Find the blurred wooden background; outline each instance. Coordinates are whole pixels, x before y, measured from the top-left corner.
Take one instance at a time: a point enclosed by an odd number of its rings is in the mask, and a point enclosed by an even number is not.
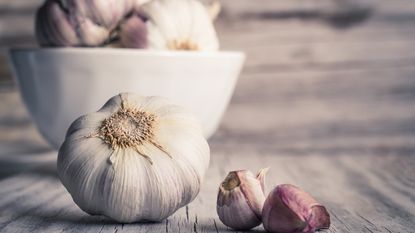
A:
[[[9,198],[0,203],[0,212],[10,217],[0,218],[0,231],[20,231],[30,230],[42,232],[45,225],[48,229],[81,232],[85,229],[115,231],[129,231],[142,230],[175,232],[181,227],[186,232],[215,232],[227,230],[215,216],[214,206],[216,187],[229,170],[247,168],[252,170],[271,165],[269,186],[284,182],[295,183],[309,190],[327,205],[332,215],[333,226],[329,232],[412,232],[415,227],[415,0],[222,0],[223,10],[216,23],[223,50],[244,50],[248,59],[220,128],[210,140],[212,151],[212,162],[207,182],[197,200],[189,206],[190,216],[182,210],[163,225],[132,226],[110,225],[84,215],[73,205],[55,177],[43,176],[40,172],[33,175],[15,175],[22,171],[45,162],[55,163],[55,154],[37,133],[17,93],[5,56],[7,47],[16,46],[35,46],[33,35],[33,23],[34,9],[44,0],[0,0],[0,186],[17,183],[4,191],[0,195],[14,195],[20,184],[31,183],[51,187],[61,194],[70,208],[69,212],[62,211],[61,203],[57,202],[38,211],[36,205],[45,201],[38,190],[19,192],[19,200],[30,200],[19,206],[12,205],[16,200]],[[59,215],[59,222],[55,221],[55,214]],[[32,216],[45,216],[39,219]],[[49,211],[46,215],[39,214]]]
[[[227,137],[226,141],[242,142],[246,146],[259,143],[266,147],[275,145],[290,148],[295,144],[304,147],[312,143],[321,147],[331,147],[336,143],[346,143],[341,140],[346,138],[348,142],[373,143],[359,138],[384,141],[388,144],[401,142],[412,141],[415,133],[415,39],[415,1],[411,0],[242,0],[222,0],[223,10],[216,24],[223,50],[242,50],[246,52],[248,59],[222,127],[213,140],[221,144],[221,137]],[[36,46],[33,34],[33,24],[34,10],[44,0],[0,0],[0,90],[14,93],[3,95],[16,99],[16,104],[21,105],[16,94],[9,67],[5,55],[8,47],[26,46]],[[0,111],[4,118],[14,118],[6,111]],[[245,111],[245,106],[251,106],[250,111]],[[233,116],[238,117],[239,121],[233,121]]]
[[[359,138],[374,134],[376,138],[387,137],[390,142],[390,136],[412,138],[415,131],[415,116],[408,106],[414,106],[415,77],[415,0],[278,0],[222,0],[223,10],[216,24],[222,45],[223,50],[242,50],[246,52],[248,60],[232,101],[230,112],[237,115],[241,121],[236,123],[229,117],[225,117],[223,126],[216,138],[231,136],[229,140],[241,141],[245,144],[260,143],[265,145],[291,143],[293,139],[297,143],[311,142],[325,145],[327,139],[331,141],[345,137],[361,142]],[[1,0],[0,8],[0,89],[7,92],[15,90],[6,56],[7,47],[31,46],[36,46],[33,34],[33,24],[34,10],[44,0]],[[252,111],[243,111],[246,105],[252,105]],[[278,109],[278,114],[274,114],[274,109]],[[258,135],[267,135],[266,139]],[[257,124],[252,123],[254,118]]]

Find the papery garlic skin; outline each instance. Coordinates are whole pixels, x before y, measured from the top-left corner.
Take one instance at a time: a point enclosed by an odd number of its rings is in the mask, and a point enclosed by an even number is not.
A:
[[[284,185],[279,185],[271,191],[266,200],[263,207],[262,216],[264,228],[269,232],[282,233],[297,233],[295,232],[311,233],[321,229],[329,228],[330,224],[330,217],[325,207],[318,203],[311,195],[297,187],[289,184],[282,184]]]
[[[36,16],[35,29],[38,42],[41,46],[61,47],[72,46],[101,46],[110,41],[112,35],[122,19],[133,10],[138,1],[136,0],[46,0],[44,4],[38,9]]]
[[[141,19],[145,22],[147,28],[145,37],[147,42],[147,49],[162,50],[180,50],[203,51],[214,51],[219,49],[219,44],[217,36],[210,14],[204,5],[200,2],[196,0],[153,0],[148,3],[141,5],[133,17]],[[121,27],[121,37],[129,35],[139,35],[136,40],[142,41],[141,27]],[[123,41],[122,47],[136,48],[136,44],[142,43],[135,43],[134,40]]]
[[[208,145],[204,137],[200,126],[193,116],[182,108],[172,104],[166,99],[159,97],[143,97],[133,94],[123,93],[112,98],[97,112],[88,114],[77,119],[68,130],[66,138],[59,151],[57,164],[59,177],[77,205],[86,212],[92,214],[103,215],[122,223],[150,221],[161,221],[192,201],[198,195],[203,177],[209,163],[210,154]]]
[[[225,225],[237,230],[249,230],[261,224],[261,215],[263,204],[265,200],[264,189],[265,175],[268,169],[261,169],[256,177],[252,172],[245,170],[236,171],[230,172],[223,182],[220,184],[217,200],[217,212],[220,219]]]

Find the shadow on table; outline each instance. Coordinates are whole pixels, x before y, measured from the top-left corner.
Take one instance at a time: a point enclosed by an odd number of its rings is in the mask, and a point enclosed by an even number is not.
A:
[[[139,232],[142,230],[148,232],[158,232],[162,229],[167,229],[171,232],[174,232],[190,230],[196,232],[235,232],[235,231],[221,224],[218,219],[214,220],[212,218],[206,219],[200,219],[199,222],[190,221],[183,218],[172,215],[168,219],[161,222],[152,222],[130,223],[124,224],[116,222],[104,216],[93,216],[85,213],[78,209],[73,211],[73,208],[70,212],[62,213],[62,211],[56,210],[50,212],[32,213],[28,214],[31,218],[36,219],[38,229],[39,228],[45,228],[52,225],[56,225],[63,230],[68,229],[74,229],[81,231],[87,229],[91,231],[95,229],[111,228],[122,231],[125,227],[134,227]],[[244,232],[266,232],[262,229],[252,229],[254,230]]]
[[[60,213],[57,216],[56,212],[36,214],[38,213],[30,214],[32,218],[38,219],[40,227],[44,228],[50,225],[58,225],[64,229],[61,230],[70,229],[76,229],[81,231],[86,229],[91,230],[96,229],[111,228],[122,231],[125,227],[133,227],[137,229],[137,232],[144,230],[147,232],[157,232],[168,228],[168,231],[174,232],[190,230],[196,232],[238,232],[223,225],[219,219],[214,219],[210,218],[201,220],[198,222],[191,221],[175,217],[174,215],[170,216],[168,219],[161,222],[150,222],[128,223],[125,224],[117,222],[103,216],[94,216],[78,211],[64,214]],[[246,232],[266,232],[262,227],[258,227],[249,231],[243,231]]]
[[[49,197],[49,205],[42,205],[38,202],[25,203],[19,202],[15,203],[13,209],[21,216],[14,219],[15,224],[21,224],[29,218],[32,229],[44,229],[46,232],[48,228],[56,230],[59,229],[63,231],[69,230],[77,232],[92,231],[96,230],[100,232],[105,228],[122,232],[122,230],[131,231],[132,226],[136,232],[158,232],[162,231],[175,232],[237,232],[222,224],[217,217],[193,218],[189,219],[179,214],[174,214],[167,219],[160,222],[149,222],[122,224],[112,220],[104,216],[95,215],[90,215],[84,212],[71,201],[69,201],[69,194],[59,188],[55,190],[54,194]],[[244,232],[265,232],[262,227],[258,227],[250,231]],[[62,196],[67,195],[67,197]]]
[[[56,176],[56,164],[57,152],[49,149],[39,149],[39,150],[28,153],[9,154],[6,156],[0,156],[0,180],[1,180],[19,173],[30,171],[38,174],[42,174]]]

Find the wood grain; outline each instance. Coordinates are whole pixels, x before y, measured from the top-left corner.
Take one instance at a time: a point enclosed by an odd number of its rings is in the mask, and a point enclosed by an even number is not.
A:
[[[311,193],[329,209],[333,226],[325,232],[396,232],[407,233],[414,232],[415,226],[415,69],[414,41],[415,2],[411,0],[343,0],[261,0],[260,4],[251,0],[224,0],[222,13],[216,24],[223,50],[243,50],[248,54],[248,60],[220,128],[209,141],[212,153],[211,163],[200,194],[195,201],[161,223],[143,224],[117,224],[103,217],[89,216],[77,207],[56,176],[56,155],[36,131],[12,81],[10,71],[4,57],[6,46],[35,46],[32,28],[34,10],[43,0],[2,0],[0,6],[0,65],[0,232],[229,232],[216,215],[215,204],[218,185],[230,170],[247,168],[253,171],[270,166],[267,182],[268,190],[280,183],[291,183],[300,186]],[[253,232],[264,232],[263,227],[257,227]]]
[[[229,170],[248,166],[252,171],[268,165],[272,167],[267,183],[269,188],[281,183],[294,183],[309,191],[329,209],[332,219],[332,226],[328,232],[410,232],[415,226],[414,221],[415,205],[413,200],[414,186],[413,172],[414,160],[411,155],[393,153],[385,154],[354,154],[347,153],[334,156],[315,153],[302,155],[286,153],[275,154],[269,152],[225,150],[213,149],[212,162],[201,193],[196,200],[187,207],[180,210],[167,220],[161,223],[143,224],[116,224],[102,217],[89,216],[78,208],[58,180],[52,168],[49,172],[44,172],[50,164],[42,168],[4,180],[0,184],[2,188],[0,193],[3,197],[0,202],[0,232],[157,232],[222,232],[228,230],[218,219],[215,212],[217,186]],[[407,171],[405,184],[394,172],[380,172],[384,170],[400,171],[400,176]],[[262,158],[253,160],[252,153]]]

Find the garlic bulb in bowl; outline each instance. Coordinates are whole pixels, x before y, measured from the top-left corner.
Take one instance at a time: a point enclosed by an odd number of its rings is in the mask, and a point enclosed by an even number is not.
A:
[[[37,11],[35,24],[36,30],[36,36],[39,43],[42,46],[62,47],[69,46],[101,46],[109,43],[118,26],[120,21],[136,6],[145,1],[133,0],[91,0],[87,1],[83,0],[46,0],[44,4]]]
[[[166,99],[159,97],[144,97],[127,93],[123,93],[112,98],[97,112],[88,114],[77,119],[68,130],[66,138],[59,151],[58,160],[58,174],[63,184],[70,193],[75,203],[86,212],[92,214],[104,215],[116,221],[123,222],[161,221],[192,201],[198,194],[203,177],[209,163],[210,154],[208,145],[196,120],[181,107],[172,104]]]
[[[140,6],[132,16],[127,19],[121,26],[120,38],[123,47],[134,48],[143,48],[159,50],[180,50],[203,51],[214,51],[219,49],[219,44],[216,32],[213,23],[212,16],[208,10],[200,1],[194,0],[154,0]]]

